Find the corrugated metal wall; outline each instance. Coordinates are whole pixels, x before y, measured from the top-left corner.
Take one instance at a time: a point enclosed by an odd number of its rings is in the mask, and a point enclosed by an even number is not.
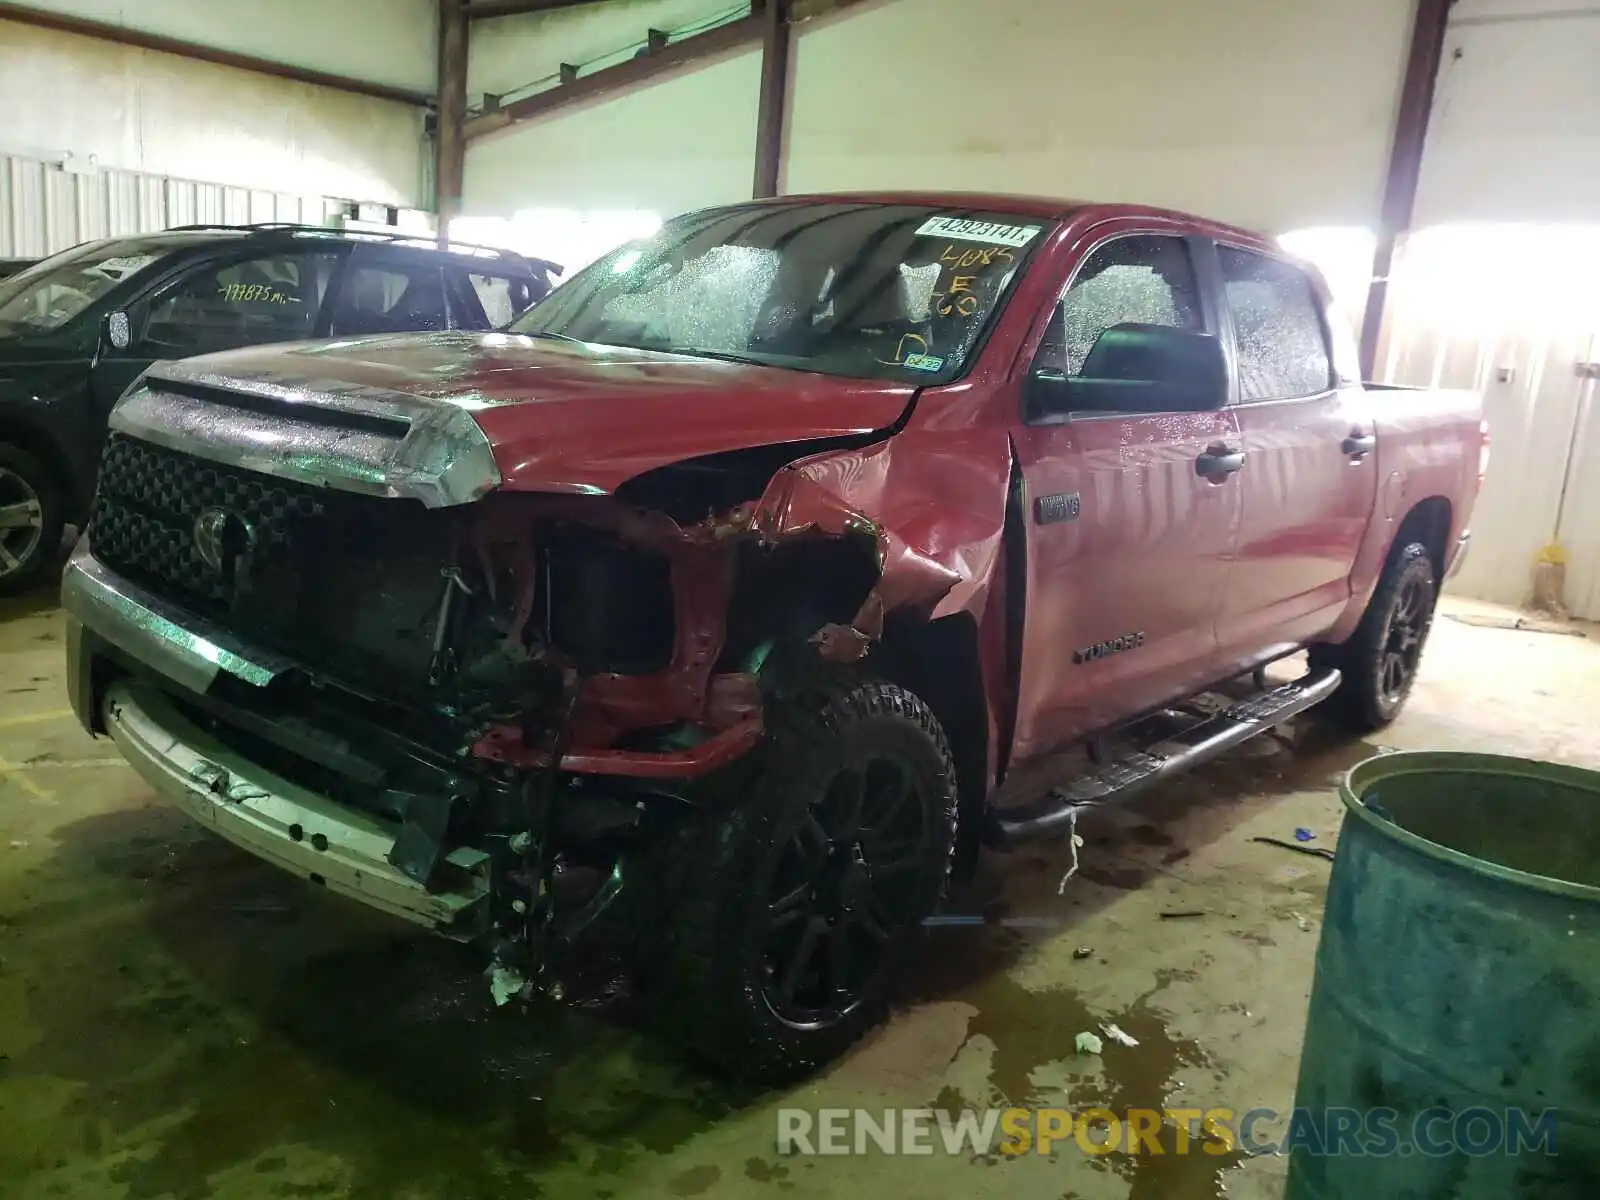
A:
[[[1471,388],[1483,393],[1492,438],[1490,467],[1471,522],[1475,542],[1450,591],[1511,606],[1531,600],[1534,564],[1545,548],[1558,545],[1567,557],[1565,603],[1574,616],[1600,621],[1600,421],[1593,416],[1597,384],[1586,365],[1600,360],[1600,298],[1586,284],[1600,272],[1600,230],[1499,228],[1424,231],[1401,258],[1393,275],[1382,378],[1403,384]]]
[[[342,210],[340,202],[329,198],[297,196],[113,170],[79,173],[63,169],[59,164],[0,154],[0,257],[41,257],[87,240],[122,234],[149,232],[184,224],[215,223],[290,222],[320,225]]]

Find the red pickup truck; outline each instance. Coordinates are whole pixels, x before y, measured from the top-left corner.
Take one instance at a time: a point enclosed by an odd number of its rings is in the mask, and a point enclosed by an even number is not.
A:
[[[846,1048],[881,1012],[890,979],[973,847],[1068,832],[1084,807],[1124,797],[1318,703],[1362,730],[1391,721],[1411,687],[1441,582],[1461,556],[1487,444],[1474,396],[1362,387],[1348,336],[1315,272],[1253,234],[1169,211],[989,195],[875,194],[793,198],[696,212],[598,261],[502,334],[387,336],[243,351],[154,367],[118,403],[89,530],[65,576],[72,700],[85,727],[111,736],[143,776],[225,837],[314,882],[492,951],[498,997],[559,989],[563,953],[586,933],[620,939],[672,1036],[736,1070],[775,1078],[811,1068]],[[1023,762],[1075,744],[1089,747],[1084,772],[1006,808],[998,786]],[[1265,668],[1303,649],[1309,665],[1293,683],[1272,682]]]

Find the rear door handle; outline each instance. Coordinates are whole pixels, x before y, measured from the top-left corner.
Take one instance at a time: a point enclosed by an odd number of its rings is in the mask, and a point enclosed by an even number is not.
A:
[[[1245,462],[1245,452],[1219,444],[1207,448],[1195,461],[1197,475],[1212,481],[1220,481],[1242,469]]]
[[[1373,451],[1376,446],[1376,435],[1368,434],[1352,433],[1343,440],[1341,447],[1345,454],[1354,457],[1362,457]]]

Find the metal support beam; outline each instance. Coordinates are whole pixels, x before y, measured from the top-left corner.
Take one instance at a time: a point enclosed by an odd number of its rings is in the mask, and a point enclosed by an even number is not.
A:
[[[598,70],[524,98],[504,103],[497,111],[481,113],[467,121],[465,131],[468,143],[509,126],[536,118],[565,107],[638,85],[705,60],[757,43],[765,34],[766,19],[753,14],[669,44],[660,50]]]
[[[1388,285],[1398,242],[1411,229],[1424,149],[1452,0],[1416,0],[1415,16],[1388,167],[1370,285],[1360,339],[1360,362],[1364,377],[1372,379],[1385,311]]]
[[[435,206],[438,217],[438,239],[441,246],[447,245],[450,220],[459,212],[463,188],[466,143],[465,130],[468,62],[468,22],[464,0],[439,0],[439,16],[437,121],[435,133]]]
[[[751,14],[648,51],[621,63],[582,74],[575,79],[524,98],[502,104],[500,108],[473,116],[465,123],[468,143],[516,124],[540,118],[558,110],[650,82],[687,67],[755,45],[766,38],[770,15],[753,3]],[[784,10],[789,28],[806,19],[833,15],[867,0],[791,0]],[[473,0],[473,9],[482,5],[486,0]]]
[[[776,196],[780,190],[787,109],[791,30],[788,0],[763,0],[764,42],[758,113],[756,155],[753,195],[758,199]]]
[[[549,11],[597,2],[597,0],[469,0],[466,6],[466,13],[469,20],[489,19]]]
[[[0,20],[82,36],[119,45],[150,51],[358,95],[425,108],[431,101],[426,94],[388,85],[291,65],[133,29],[124,26],[42,10],[20,4],[0,2]]]

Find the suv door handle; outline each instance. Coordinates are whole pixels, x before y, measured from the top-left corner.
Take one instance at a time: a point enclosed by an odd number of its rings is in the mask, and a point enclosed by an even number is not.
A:
[[[1243,468],[1245,461],[1245,452],[1231,448],[1222,444],[1213,444],[1195,459],[1196,474],[1214,482],[1220,482]]]
[[[1352,432],[1341,444],[1342,451],[1347,455],[1358,458],[1366,455],[1374,450],[1376,446],[1376,437],[1372,434],[1363,434]]]

